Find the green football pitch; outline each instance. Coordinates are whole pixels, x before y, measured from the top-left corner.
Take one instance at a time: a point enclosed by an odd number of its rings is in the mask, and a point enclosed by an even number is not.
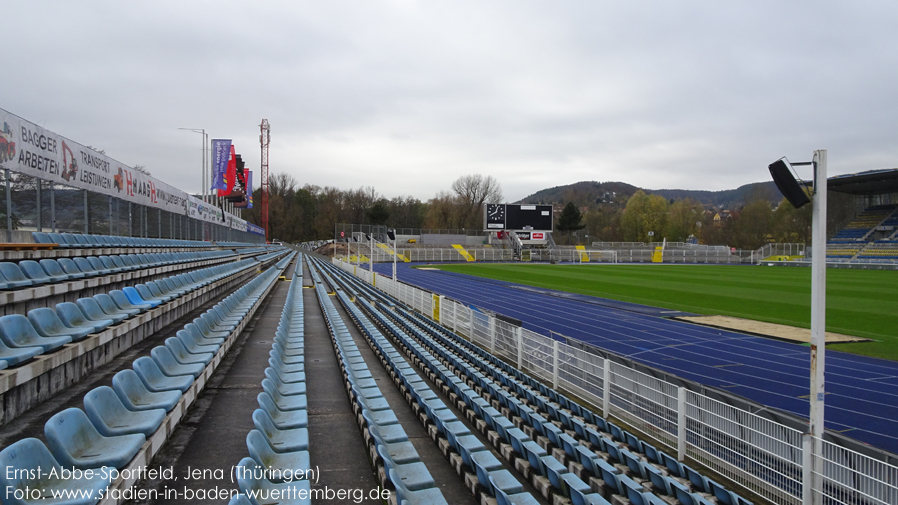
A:
[[[448,265],[429,265],[443,270],[641,304],[702,314],[726,315],[806,328],[810,328],[811,268],[721,265],[585,265],[505,264],[452,264]],[[827,269],[827,331],[874,339],[870,342],[828,344],[827,348],[889,359],[898,360],[898,271],[871,270]]]

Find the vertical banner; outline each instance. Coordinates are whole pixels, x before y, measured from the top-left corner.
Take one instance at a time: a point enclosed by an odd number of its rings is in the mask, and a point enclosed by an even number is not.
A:
[[[210,189],[225,190],[227,187],[225,179],[231,147],[232,139],[212,139],[212,184]]]
[[[232,143],[230,146],[230,155],[227,163],[227,167],[224,180],[224,188],[219,188],[217,196],[221,197],[229,195],[232,192],[236,178],[236,156],[235,147]]]
[[[247,208],[249,209],[253,208],[252,191],[252,171],[248,170],[246,172],[246,194]]]

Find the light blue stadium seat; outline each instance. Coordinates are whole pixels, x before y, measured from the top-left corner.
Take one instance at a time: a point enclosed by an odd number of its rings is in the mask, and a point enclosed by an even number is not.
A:
[[[46,307],[41,307],[30,310],[27,318],[34,330],[43,337],[51,339],[60,339],[67,338],[71,341],[77,341],[81,340],[94,331],[92,326],[75,328],[67,326],[53,309]],[[59,346],[69,342],[64,342],[55,347]],[[56,340],[56,342],[61,342],[61,340]]]
[[[112,273],[120,273],[126,271],[127,269],[121,266],[116,265],[116,264],[109,256],[105,255],[101,255],[97,257],[102,265],[108,270]]]
[[[21,260],[18,265],[20,269],[32,282],[35,286],[43,284],[50,284],[60,282],[66,278],[60,279],[52,277],[43,269],[38,262],[31,260]]]
[[[187,391],[195,380],[193,375],[181,375],[173,377],[166,376],[162,371],[154,359],[145,356],[134,360],[132,367],[148,390],[155,392],[177,390],[183,393]]]
[[[283,505],[300,505],[311,504],[310,492],[311,488],[309,480],[302,480],[275,484],[263,478],[256,477],[262,475],[264,470],[251,456],[241,460],[235,470],[237,480],[239,488],[248,498],[253,505],[261,505],[270,501],[259,502],[252,496],[266,496],[275,495],[287,497],[297,497],[293,499],[284,499],[276,503]],[[299,499],[300,495],[306,499]]]
[[[169,337],[165,342],[165,346],[179,363],[184,364],[199,364],[203,366],[207,365],[214,357],[214,353],[192,354],[185,348],[180,340],[174,337]]]
[[[200,317],[193,319],[191,324],[195,325],[205,339],[206,338],[212,340],[219,340],[219,343],[223,343],[230,333],[226,331],[213,331],[209,326],[206,321]],[[190,325],[185,325],[186,327]]]
[[[35,438],[26,438],[15,442],[0,451],[0,466],[4,471],[0,472],[0,486],[2,486],[4,498],[3,503],[13,505],[33,505],[41,503],[49,503],[71,505],[93,505],[99,500],[101,494],[111,483],[111,475],[97,472],[90,478],[85,477],[62,479],[50,475],[59,475],[64,468],[41,441]],[[63,502],[46,500],[25,500],[16,498],[15,489],[24,492],[26,488],[30,490],[39,490],[43,496],[51,496],[55,492],[63,492],[67,491],[82,494],[83,498],[78,499],[74,498]],[[71,471],[71,466],[65,468]]]
[[[25,287],[30,287],[35,283],[25,275],[17,264],[9,262],[0,262],[0,277],[2,277],[2,281],[5,285],[5,289],[15,289]]]
[[[151,351],[151,357],[165,376],[175,378],[179,378],[183,376],[190,375],[195,378],[203,372],[205,365],[201,363],[183,364],[178,361],[167,347],[163,346],[156,346]]]
[[[137,308],[125,309],[118,307],[113,299],[108,294],[100,293],[92,297],[106,316],[114,319],[123,316],[127,319],[139,314],[141,310]]]
[[[71,335],[44,336],[39,333],[28,318],[19,314],[11,314],[9,315],[0,317],[0,337],[7,346],[13,348],[31,348],[38,347],[42,349],[44,353],[54,350],[72,341]],[[36,311],[41,309],[33,309],[32,312]],[[53,309],[45,309],[51,312]]]
[[[110,326],[114,323],[114,319],[105,318],[97,320],[92,320],[86,316],[76,303],[68,302],[63,302],[56,305],[55,310],[57,315],[66,326],[77,329],[88,328],[92,330],[91,333],[97,333],[102,331]]]
[[[47,232],[47,237],[50,239],[51,243],[57,243],[60,248],[71,248],[74,246],[68,242],[60,233],[51,232]]]
[[[588,493],[575,489],[571,489],[571,500],[573,505],[611,505],[609,501],[599,494],[590,492]]]
[[[70,278],[76,279],[96,275],[96,273],[92,271],[86,273],[80,269],[78,265],[70,258],[57,258],[56,261],[63,270],[66,273],[72,277]]]
[[[514,494],[509,494],[500,488],[496,487],[495,490],[495,496],[498,505],[538,505],[539,503],[529,492],[522,492]],[[492,475],[489,480],[493,481]]]
[[[308,428],[308,414],[305,409],[295,410],[280,410],[268,392],[263,392],[258,394],[257,399],[260,407],[267,413],[274,424],[279,429]]]
[[[107,386],[100,386],[88,392],[83,398],[84,411],[100,434],[106,436],[114,436],[135,433],[141,433],[148,437],[152,435],[161,424],[166,416],[166,410],[161,408],[133,411],[128,409],[113,389]]]
[[[179,401],[182,395],[180,390],[154,392],[147,389],[143,382],[134,370],[127,369],[119,371],[112,378],[113,388],[121,401],[129,410],[140,411],[160,408],[170,411]]]
[[[56,279],[56,282],[60,282],[72,279],[84,278],[86,275],[80,272],[76,273],[67,273],[56,259],[41,259],[39,262],[40,266],[45,270],[50,277]]]
[[[266,437],[269,444],[275,452],[284,452],[307,451],[309,442],[308,428],[296,428],[282,429],[277,427],[266,411],[260,408],[255,410],[252,417],[255,428]]]
[[[264,434],[254,429],[249,431],[246,440],[247,447],[251,457],[261,466],[269,470],[270,481],[274,483],[289,481],[305,478],[311,466],[309,452],[305,450],[290,452],[277,452],[272,448]]]
[[[290,372],[285,370],[277,362],[272,359],[269,359],[270,362],[274,361],[274,365],[267,368],[265,372],[266,376],[276,382],[275,377],[278,381],[289,384],[305,382],[305,374],[303,370]]]
[[[64,467],[84,469],[106,466],[121,469],[135,456],[147,438],[141,433],[107,437],[100,434],[83,411],[77,408],[68,408],[52,416],[44,426],[44,431],[50,451]]]
[[[178,296],[173,293],[167,293],[159,289],[156,283],[150,282],[139,284],[133,287],[143,300],[159,300],[163,303],[173,300]]]
[[[80,310],[88,319],[95,320],[108,319],[113,321],[112,325],[116,325],[128,318],[128,314],[123,312],[108,314],[104,311],[96,299],[92,298],[80,298],[74,302]]]
[[[87,256],[89,257],[83,258],[94,270],[98,272],[102,275],[109,275],[116,272],[106,266],[99,257],[93,256]],[[78,263],[78,258],[75,258],[76,264],[79,264],[79,268],[83,268],[79,262]]]
[[[119,290],[113,290],[108,293],[116,305],[121,309],[139,309],[141,313],[151,309],[156,305],[141,302],[135,304],[129,299],[123,291]]]
[[[32,238],[36,244],[50,244],[54,243],[45,232],[40,232],[34,231],[36,232],[32,232]]]
[[[15,366],[28,360],[44,352],[43,348],[38,346],[26,347],[11,347],[6,344],[6,339],[2,337],[3,330],[2,321],[0,317],[0,359],[4,364],[3,368],[10,366]]]
[[[146,299],[133,287],[124,287],[122,291],[130,302],[135,305],[151,305],[153,308],[164,303],[164,300],[154,299]]]
[[[216,353],[220,346],[217,344],[199,344],[192,334],[188,330],[180,330],[176,332],[176,339],[178,339],[189,353],[203,355]]]
[[[307,398],[304,392],[297,392],[294,394],[283,394],[280,390],[270,379],[266,378],[262,382],[263,391],[273,400],[278,409],[285,411],[304,410],[308,408]],[[305,383],[297,383],[296,385],[305,388]]]

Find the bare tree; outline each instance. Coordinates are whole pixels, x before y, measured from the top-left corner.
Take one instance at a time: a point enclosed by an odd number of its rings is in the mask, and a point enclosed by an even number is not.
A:
[[[460,211],[459,220],[463,227],[470,229],[476,229],[482,226],[481,211],[484,203],[501,203],[503,199],[501,187],[497,180],[491,176],[483,176],[479,174],[460,176],[452,185],[452,189],[463,202]]]

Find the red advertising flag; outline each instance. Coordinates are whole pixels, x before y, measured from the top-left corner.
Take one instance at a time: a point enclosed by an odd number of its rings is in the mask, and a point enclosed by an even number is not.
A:
[[[230,150],[230,155],[225,176],[226,189],[222,190],[218,190],[218,196],[221,197],[229,195],[232,192],[236,178],[236,155],[235,146],[231,143]]]

